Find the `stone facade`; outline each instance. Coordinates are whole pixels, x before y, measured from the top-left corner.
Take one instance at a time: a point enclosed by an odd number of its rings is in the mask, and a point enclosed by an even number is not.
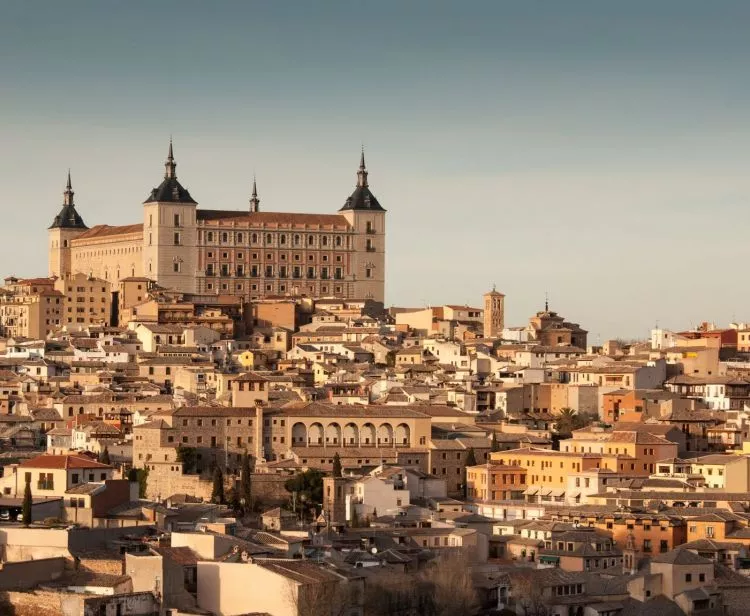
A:
[[[295,214],[260,211],[260,202],[255,191],[248,211],[203,210],[177,181],[175,162],[170,144],[164,180],[150,195],[143,207],[143,223],[123,226],[98,225],[88,229],[76,211],[70,181],[65,192],[63,208],[49,229],[49,275],[59,277],[80,274],[100,278],[118,284],[125,279],[145,277],[164,287],[187,293],[233,294],[252,299],[275,295],[372,299],[381,303],[384,298],[385,268],[385,211],[370,192],[363,154],[354,191],[337,214]]]

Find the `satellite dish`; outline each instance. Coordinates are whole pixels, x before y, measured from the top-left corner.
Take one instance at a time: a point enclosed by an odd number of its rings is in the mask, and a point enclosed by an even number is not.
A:
[[[371,550],[371,552],[373,555],[377,553],[378,551],[377,547],[372,547]]]

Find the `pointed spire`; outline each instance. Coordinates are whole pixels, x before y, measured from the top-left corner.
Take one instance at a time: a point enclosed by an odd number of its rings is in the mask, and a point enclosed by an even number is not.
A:
[[[549,299],[548,292],[545,292],[545,312],[549,312]]]
[[[174,160],[173,149],[173,145],[171,135],[170,138],[168,156],[165,165],[165,179],[176,179],[176,163]]]
[[[260,201],[258,197],[257,191],[256,180],[254,175],[253,178],[253,184],[251,197],[250,202],[250,212],[259,212],[259,205]]]
[[[66,188],[64,192],[64,198],[63,205],[68,206],[73,206],[74,202],[73,195],[74,197],[74,192],[72,188],[71,174],[69,169],[68,171]]]
[[[360,162],[359,170],[357,172],[357,187],[368,187],[368,173],[366,168],[364,150],[364,146],[362,145],[361,155]]]

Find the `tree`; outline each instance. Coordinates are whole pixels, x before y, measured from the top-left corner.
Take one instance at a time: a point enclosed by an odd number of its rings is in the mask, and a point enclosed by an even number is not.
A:
[[[336,452],[333,458],[333,468],[332,473],[334,478],[342,477],[342,466],[340,456],[338,452]]]
[[[147,483],[149,472],[149,468],[145,468],[141,469],[137,469],[137,479],[139,486],[139,498],[146,498],[147,490]]]
[[[107,446],[105,446],[104,450],[100,452],[99,458],[99,462],[103,464],[110,465],[111,463],[110,455]]]
[[[477,464],[476,456],[475,451],[473,447],[471,447],[468,451],[465,464],[467,467],[472,466],[476,466]]]
[[[470,560],[466,551],[457,551],[447,552],[438,557],[422,574],[422,582],[428,593],[426,599],[423,613],[438,616],[458,616],[474,613],[478,606],[478,597],[471,574]]]
[[[296,501],[305,503],[307,507],[322,506],[323,496],[323,473],[316,469],[310,469],[295,475],[286,481],[285,488],[290,494],[297,493]]]
[[[514,603],[521,611],[521,616],[549,616],[553,613],[544,596],[542,587],[539,583],[535,570],[527,569],[519,569],[514,571],[511,576],[511,593]]]
[[[592,418],[585,414],[578,413],[576,410],[566,407],[561,410],[556,419],[555,424],[556,432],[561,436],[570,436],[573,431],[587,426],[591,424]]]
[[[224,481],[223,473],[220,467],[216,466],[213,475],[213,484],[212,488],[211,501],[218,504],[225,504]]]
[[[355,579],[347,581],[321,567],[320,572],[322,579],[305,583],[301,583],[290,580],[288,588],[288,602],[298,616],[344,616],[361,609],[363,604],[363,581]]]
[[[131,482],[137,482],[138,480],[138,472],[136,468],[132,467],[131,467],[128,472],[127,479]]]
[[[500,451],[500,446],[498,441],[496,432],[493,429],[491,444],[491,452],[496,452]]]
[[[191,447],[186,447],[181,444],[177,446],[176,455],[177,461],[182,463],[184,473],[193,473],[196,467],[197,455],[196,449]]]
[[[390,350],[386,355],[386,366],[389,367],[395,367],[396,363],[396,358],[397,354],[395,350]]]
[[[30,477],[27,477],[25,486],[22,507],[23,524],[27,527],[32,523],[32,501],[31,482]]]
[[[249,454],[245,451],[242,457],[240,487],[239,496],[244,513],[252,512],[253,508],[252,482],[251,467]]]
[[[360,525],[360,521],[356,506],[352,508],[352,513],[350,522],[350,526],[353,528],[358,528]]]
[[[230,487],[226,493],[226,497],[227,503],[232,510],[236,512],[241,511],[243,507],[241,501],[239,490],[234,487]]]

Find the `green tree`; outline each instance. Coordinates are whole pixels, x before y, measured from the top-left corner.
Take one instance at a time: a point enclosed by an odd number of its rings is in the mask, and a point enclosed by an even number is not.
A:
[[[111,463],[110,455],[107,446],[105,446],[104,450],[100,453],[99,457],[99,461],[100,463],[110,465]]]
[[[336,452],[333,458],[333,464],[332,475],[337,478],[342,476],[342,465],[340,456],[338,452]]]
[[[227,503],[233,511],[238,512],[242,510],[242,505],[240,497],[240,492],[236,487],[232,487],[227,490],[226,497]]]
[[[145,468],[141,469],[137,469],[137,479],[139,486],[139,498],[146,498],[147,490],[147,484],[149,472],[149,468]]]
[[[128,476],[127,477],[128,481],[135,482],[139,481],[138,480],[138,472],[136,468],[132,467],[131,467],[128,472]]]
[[[500,446],[498,441],[496,432],[493,429],[491,444],[491,452],[496,452],[500,451]]]
[[[32,521],[32,501],[31,482],[30,478],[27,478],[25,486],[22,507],[23,524],[28,527]]]
[[[245,451],[242,458],[241,471],[241,476],[239,496],[245,513],[247,513],[253,510],[252,481],[252,473],[249,454]]]
[[[223,473],[220,467],[216,465],[213,475],[213,484],[211,497],[211,501],[218,504],[225,504],[224,481]]]
[[[466,459],[466,466],[476,466],[477,464],[476,456],[475,451],[473,447],[471,447],[468,451]]]
[[[177,446],[176,455],[177,461],[183,463],[183,469],[185,473],[191,473],[195,472],[197,457],[196,449],[191,447],[186,447],[181,444]]]
[[[395,367],[396,363],[396,355],[397,355],[395,350],[390,350],[386,355],[386,366],[389,367]]]
[[[296,493],[296,501],[303,503],[305,508],[309,508],[322,506],[323,494],[323,473],[316,469],[311,469],[296,474],[285,482],[285,489],[291,494]]]
[[[587,426],[592,422],[592,418],[585,414],[579,413],[575,410],[567,407],[561,410],[555,421],[555,429],[558,434],[562,436],[570,436],[574,430],[578,430]]]

